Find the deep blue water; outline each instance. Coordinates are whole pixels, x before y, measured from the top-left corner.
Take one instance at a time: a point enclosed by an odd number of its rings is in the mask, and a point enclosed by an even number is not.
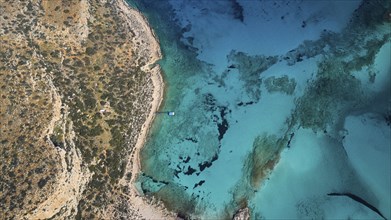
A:
[[[163,201],[167,207],[183,216],[199,217],[204,219],[217,218],[231,218],[239,208],[250,207],[252,219],[311,218],[379,218],[378,214],[364,205],[345,196],[329,196],[330,193],[353,193],[377,208],[390,219],[390,96],[390,26],[386,12],[390,10],[390,4],[385,1],[367,3],[359,1],[283,1],[233,0],[229,1],[183,0],[136,0],[131,4],[146,15],[160,42],[164,58],[159,62],[163,71],[166,87],[165,100],[160,110],[177,112],[174,117],[160,115],[156,118],[147,142],[141,153],[143,174],[139,176],[138,187],[147,196],[155,196]]]

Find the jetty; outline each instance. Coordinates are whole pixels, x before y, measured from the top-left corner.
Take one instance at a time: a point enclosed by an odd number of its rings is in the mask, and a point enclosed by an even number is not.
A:
[[[173,111],[159,111],[161,112],[156,112],[156,114],[167,114],[169,116],[174,116],[175,114],[175,112]]]

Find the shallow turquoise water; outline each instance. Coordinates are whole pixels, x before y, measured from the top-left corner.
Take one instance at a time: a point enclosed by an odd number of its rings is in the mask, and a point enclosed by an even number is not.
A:
[[[180,0],[164,1],[140,0],[132,4],[147,16],[161,43],[163,58],[160,62],[166,84],[166,95],[161,111],[176,111],[175,117],[158,115],[154,123],[146,145],[141,152],[143,174],[138,179],[138,188],[147,196],[155,196],[164,201],[167,207],[183,216],[204,218],[231,218],[239,208],[250,207],[253,219],[266,218],[339,218],[348,216],[369,217],[377,216],[361,204],[328,197],[328,193],[349,191],[380,207],[387,207],[389,200],[382,198],[360,173],[361,168],[351,164],[353,160],[344,152],[348,146],[344,140],[350,127],[344,125],[345,117],[375,111],[367,107],[371,102],[383,106],[375,112],[383,122],[389,110],[386,103],[389,98],[390,66],[381,58],[390,55],[385,52],[375,56],[380,51],[387,50],[390,34],[384,21],[378,21],[388,4],[364,6],[358,1],[305,2],[299,1],[184,1]],[[352,204],[334,216],[326,213],[343,202]],[[373,17],[360,20],[360,14],[352,14],[357,8],[372,11]],[[385,137],[381,150],[388,152],[389,137]],[[375,73],[378,80],[372,82],[371,71]],[[385,157],[384,164],[390,163],[390,157]],[[382,212],[389,214],[389,210],[383,208]],[[389,127],[382,127],[385,133]]]

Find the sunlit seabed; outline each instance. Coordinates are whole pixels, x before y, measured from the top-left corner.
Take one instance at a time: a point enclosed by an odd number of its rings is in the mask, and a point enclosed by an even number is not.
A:
[[[385,13],[390,10],[389,2],[364,4],[359,1],[275,1],[162,1],[141,0],[133,2],[148,18],[160,41],[164,57],[160,62],[167,87],[162,110],[176,111],[175,117],[159,115],[155,121],[147,143],[141,153],[143,174],[138,179],[139,190],[147,196],[155,196],[164,201],[167,207],[183,216],[193,216],[204,218],[231,218],[238,209],[249,206],[252,219],[267,218],[379,218],[380,214],[347,196],[332,196],[332,194],[354,194],[375,207],[386,218],[390,219],[390,96],[390,23],[386,21]]]

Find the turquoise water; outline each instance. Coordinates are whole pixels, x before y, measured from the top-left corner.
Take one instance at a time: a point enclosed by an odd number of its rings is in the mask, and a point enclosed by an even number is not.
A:
[[[311,218],[380,217],[374,211],[362,204],[345,196],[332,196],[327,194],[348,192],[361,198],[379,209],[389,219],[390,209],[389,191],[390,187],[389,165],[384,172],[369,178],[366,174],[379,165],[371,162],[381,159],[381,164],[390,165],[389,133],[390,97],[390,66],[386,58],[390,56],[390,24],[385,16],[391,5],[385,1],[367,4],[357,1],[208,1],[176,0],[168,1],[137,0],[131,4],[145,14],[159,38],[164,58],[159,62],[164,73],[166,92],[161,111],[175,111],[175,117],[157,116],[145,147],[141,151],[142,171],[137,184],[144,196],[154,196],[162,200],[168,208],[182,217],[209,219],[231,218],[239,208],[250,207],[252,219]],[[379,144],[374,149],[363,146],[359,151],[352,148],[357,132],[365,133],[366,123],[357,130],[355,122],[364,119],[378,126]],[[357,164],[357,155],[373,155],[369,159],[370,168]],[[380,188],[372,179],[385,182]],[[365,142],[372,147],[370,139]],[[382,158],[378,154],[389,155]]]

